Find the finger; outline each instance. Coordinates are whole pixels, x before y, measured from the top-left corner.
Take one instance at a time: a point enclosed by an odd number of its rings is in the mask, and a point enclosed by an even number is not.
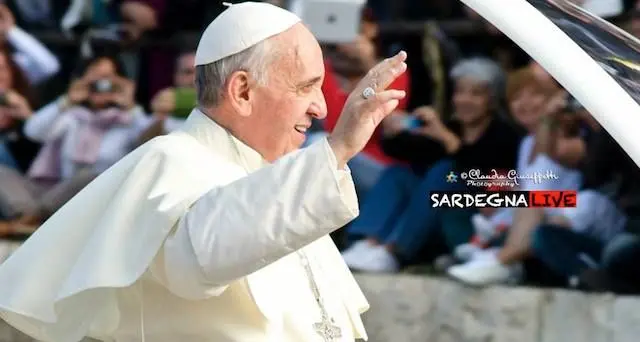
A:
[[[388,102],[395,100],[399,100],[403,99],[406,95],[405,91],[392,89],[376,93],[377,94],[370,99],[365,101],[363,105],[363,112],[370,112],[374,111],[379,108],[384,106]],[[388,112],[384,114],[389,114]]]
[[[387,115],[391,113],[396,109],[399,104],[399,100],[398,99],[394,99],[387,102],[382,105],[383,111],[384,114]]]
[[[391,89],[379,92],[378,92],[372,97],[371,102],[375,105],[380,105],[392,100],[401,100],[406,96],[406,92],[401,90]]]
[[[418,117],[419,118],[424,119],[428,119],[430,115],[429,112],[424,109],[419,109],[414,111],[414,115]]]
[[[363,89],[367,87],[374,87],[375,90],[384,90],[400,75],[405,71],[407,67],[405,62],[407,57],[406,52],[402,51],[394,56],[386,59],[371,69],[367,75],[363,80]]]

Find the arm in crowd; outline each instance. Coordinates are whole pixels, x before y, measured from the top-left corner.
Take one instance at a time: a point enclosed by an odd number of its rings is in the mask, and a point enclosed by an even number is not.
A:
[[[43,107],[31,116],[26,122],[24,128],[24,134],[29,138],[38,142],[44,142],[53,140],[63,135],[68,128],[71,121],[70,117],[64,115],[64,111],[68,107],[66,97],[63,97],[50,103]]]
[[[567,135],[565,129],[559,124],[555,118],[546,118],[539,126],[535,136],[535,146],[532,158],[539,156],[545,156],[552,159],[563,167],[574,168],[578,167],[581,162],[584,158],[586,153],[586,145],[582,136],[573,136]]]
[[[164,129],[164,121],[155,120],[152,116],[148,115],[141,106],[138,105],[131,110],[132,115],[134,116],[131,130],[131,134],[129,138],[130,144],[132,150],[136,148],[157,136],[166,134],[167,133]]]
[[[57,73],[60,69],[60,63],[56,56],[34,37],[17,26],[13,26],[7,33],[8,42],[15,48],[14,58],[16,62],[26,74],[29,80],[33,84],[37,84],[48,79]]]
[[[407,114],[393,114],[384,119],[382,124],[384,136],[381,145],[384,152],[395,158],[406,161],[417,167],[427,166],[444,157],[455,154],[461,147],[460,139],[456,133],[457,129],[454,123],[444,124],[437,112],[430,107],[419,107],[411,115],[422,123],[417,128],[407,128],[404,122],[408,118]]]
[[[408,131],[404,131],[394,136],[382,139],[381,146],[384,152],[391,157],[408,162],[413,165],[429,165],[446,156],[447,152],[444,145],[437,141],[429,137],[413,133]]]
[[[515,169],[517,165],[517,160],[520,144],[524,135],[510,124],[498,118],[494,118],[489,126],[483,134],[474,143],[463,143],[453,156],[456,161],[457,168],[460,170],[479,169],[484,172],[488,172],[493,169],[500,171]]]

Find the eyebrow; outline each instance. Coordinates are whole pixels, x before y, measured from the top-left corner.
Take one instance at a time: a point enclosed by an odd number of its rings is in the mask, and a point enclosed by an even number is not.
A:
[[[312,85],[318,83],[322,80],[322,78],[321,76],[317,76],[302,82],[297,85],[300,87],[302,87]]]

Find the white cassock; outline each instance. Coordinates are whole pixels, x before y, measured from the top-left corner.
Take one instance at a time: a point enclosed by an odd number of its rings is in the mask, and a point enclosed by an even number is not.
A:
[[[127,156],[83,190],[49,220],[0,267],[0,314],[7,322],[37,339],[57,342],[78,341],[85,335],[106,341],[187,342],[303,342],[325,341],[314,329],[314,324],[331,319],[330,325],[341,328],[342,337],[332,341],[352,341],[367,336],[359,315],[368,309],[367,302],[328,234],[358,216],[357,198],[349,172],[337,169],[335,157],[326,140],[286,156],[272,164],[265,163],[259,154],[235,138],[199,111],[195,109],[182,129],[149,142]]]

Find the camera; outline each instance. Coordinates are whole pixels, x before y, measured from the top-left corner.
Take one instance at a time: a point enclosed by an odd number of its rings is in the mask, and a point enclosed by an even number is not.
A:
[[[110,80],[106,79],[102,79],[94,82],[90,85],[90,88],[92,92],[97,93],[107,93],[114,92],[117,90],[115,86]]]

